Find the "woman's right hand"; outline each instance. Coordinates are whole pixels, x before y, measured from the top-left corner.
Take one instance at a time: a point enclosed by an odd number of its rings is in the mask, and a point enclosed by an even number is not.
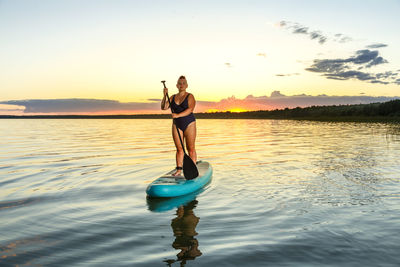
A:
[[[168,88],[164,88],[163,90],[164,96],[166,96],[168,92]]]

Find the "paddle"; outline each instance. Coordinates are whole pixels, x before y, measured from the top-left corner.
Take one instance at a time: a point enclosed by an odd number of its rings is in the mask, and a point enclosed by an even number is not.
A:
[[[196,165],[191,158],[187,155],[181,136],[177,127],[176,127],[180,142],[184,152],[183,166],[183,170],[184,176],[187,180],[190,180],[195,178],[199,175],[198,170]],[[168,100],[169,106],[171,110],[172,114],[173,112],[170,100],[168,93],[167,92],[166,96]],[[165,81],[160,81],[163,83],[164,87],[165,88],[166,88]],[[176,126],[175,120],[176,119],[173,119],[175,124]]]

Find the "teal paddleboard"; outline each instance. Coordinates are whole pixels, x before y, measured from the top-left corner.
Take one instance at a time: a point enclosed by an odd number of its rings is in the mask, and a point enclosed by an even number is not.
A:
[[[187,180],[182,176],[172,176],[175,170],[173,170],[158,178],[148,185],[146,192],[148,196],[153,197],[174,197],[186,195],[194,192],[202,188],[210,182],[212,177],[212,168],[209,162],[201,161],[197,163],[199,174],[196,178],[191,180]]]

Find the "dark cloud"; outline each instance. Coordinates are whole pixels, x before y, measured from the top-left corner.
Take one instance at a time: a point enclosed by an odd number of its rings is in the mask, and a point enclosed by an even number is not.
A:
[[[377,73],[376,76],[378,79],[389,79],[389,78],[393,79],[397,77],[398,75],[398,73],[391,71],[386,71],[388,72],[381,73]]]
[[[298,34],[308,34],[308,27],[298,26],[293,26],[293,29],[294,27],[293,33]]]
[[[353,40],[352,38],[340,33],[334,35],[334,39],[332,39],[336,42],[343,43],[349,42]]]
[[[348,58],[347,60],[348,62],[352,62],[355,64],[362,64],[366,63],[371,62],[376,59],[377,59],[379,53],[375,50],[376,51],[366,50],[358,50],[356,53],[357,56],[356,57]]]
[[[314,32],[310,32],[310,37],[312,40],[317,39],[320,44],[322,44],[326,42],[327,41],[327,37],[322,35],[322,33],[318,31],[312,31]]]
[[[373,80],[369,83],[383,84],[386,85],[390,83],[388,82],[386,82],[378,80]]]
[[[387,63],[389,62],[381,57],[377,57],[371,61],[366,67],[369,68],[373,66],[381,64]]]
[[[400,84],[396,81],[395,77],[399,76],[399,74],[394,75],[396,76],[386,78],[381,75],[384,75],[384,73],[370,73],[355,71],[349,71],[347,72],[340,73],[334,74],[323,74],[328,78],[341,80],[356,79],[357,79],[361,81],[366,81],[370,83],[381,84],[387,85],[388,84]]]
[[[27,100],[5,101],[0,102],[2,104],[21,106],[25,108],[23,113],[72,113],[70,112],[79,113],[85,113],[117,111],[143,111],[160,109],[160,105],[158,102],[146,103],[134,102],[122,103],[118,101],[110,100],[84,99],[45,99],[43,100]]]
[[[363,81],[371,80],[375,80],[375,76],[371,76],[371,74],[358,71],[346,71],[344,72],[334,73],[330,73],[324,74],[328,79],[347,80],[352,78],[357,79]]]
[[[388,71],[383,73],[370,73],[361,71],[361,70],[382,64],[388,63],[388,61],[381,57],[377,50],[371,50],[365,49],[356,51],[355,56],[343,59],[316,59],[312,65],[305,70],[320,73],[324,76],[329,79],[342,80],[355,79],[372,83],[385,84],[396,83],[395,79],[399,76],[399,72]]]
[[[353,39],[343,34],[339,33],[330,38],[325,34],[324,35],[321,31],[315,30],[310,31],[309,27],[300,24],[295,22],[284,21],[280,21],[279,23],[280,27],[285,28],[292,31],[293,34],[303,34],[308,36],[311,40],[315,40],[319,42],[320,44],[324,44],[328,39],[332,39],[333,41],[343,43],[351,41]]]
[[[373,49],[381,48],[389,46],[386,44],[380,43],[376,43],[374,44],[373,44],[366,46],[366,48]]]
[[[291,73],[287,74],[277,74],[274,76],[283,77],[292,76],[296,75],[300,75],[300,73]]]

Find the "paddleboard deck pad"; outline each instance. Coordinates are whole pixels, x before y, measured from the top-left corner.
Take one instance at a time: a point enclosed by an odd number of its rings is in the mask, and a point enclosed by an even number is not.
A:
[[[153,197],[175,197],[184,195],[192,193],[202,188],[206,185],[211,181],[212,173],[212,167],[208,162],[204,161],[197,162],[197,167],[199,172],[199,176],[191,180],[186,180],[183,175],[181,176],[171,176],[175,171],[175,169],[158,178],[148,185],[146,192],[148,196]]]

